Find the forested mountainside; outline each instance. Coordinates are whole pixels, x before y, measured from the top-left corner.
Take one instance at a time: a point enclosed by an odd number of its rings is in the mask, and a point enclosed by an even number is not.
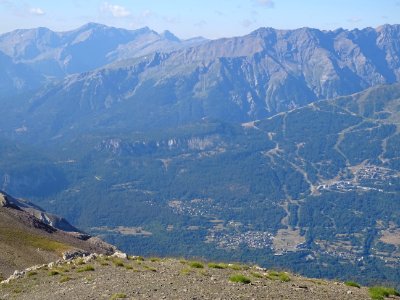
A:
[[[386,280],[395,282],[399,276],[397,267],[399,256],[398,226],[399,198],[399,135],[398,130],[400,85],[381,86],[350,96],[317,102],[262,120],[238,125],[207,120],[174,129],[160,130],[144,134],[132,132],[92,132],[46,149],[48,156],[37,160],[42,163],[27,165],[21,160],[20,145],[1,153],[8,161],[2,160],[4,189],[31,197],[47,209],[64,215],[72,222],[95,234],[99,234],[127,251],[151,254],[210,256],[221,259],[233,258],[254,261],[267,265],[281,265],[312,276],[345,277],[356,272],[363,281]],[[31,189],[38,181],[43,183],[41,191]],[[50,191],[44,183],[49,180],[54,180]]]

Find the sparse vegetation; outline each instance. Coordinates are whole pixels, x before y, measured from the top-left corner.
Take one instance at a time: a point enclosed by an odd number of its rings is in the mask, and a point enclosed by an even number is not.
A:
[[[50,270],[48,273],[49,277],[50,276],[60,275],[60,271],[58,270]]]
[[[59,282],[62,283],[64,283],[69,281],[72,279],[68,276],[62,276]]]
[[[263,278],[265,277],[261,274],[257,272],[250,272],[251,275],[256,278]]]
[[[283,282],[287,282],[290,281],[290,278],[288,274],[284,272],[271,271],[270,270],[266,276],[264,276],[268,279],[273,280],[279,280]]]
[[[112,296],[110,299],[110,300],[123,299],[127,298],[127,295],[122,293],[117,293],[113,295]]]
[[[161,259],[156,257],[153,257],[149,259],[151,260],[149,261],[153,262],[157,262],[161,261]]]
[[[199,274],[203,275],[204,276],[209,276],[209,274],[206,270],[202,269],[203,270],[199,270]]]
[[[113,260],[113,264],[118,267],[124,267],[124,262],[120,259],[116,258],[114,259]]]
[[[70,269],[66,266],[59,266],[58,269],[60,272],[66,272],[66,273],[70,271]]]
[[[353,281],[346,281],[345,284],[347,286],[353,287],[360,288],[360,285],[357,283]]]
[[[243,267],[241,265],[237,264],[228,264],[228,266],[230,269],[238,271],[243,269]]]
[[[282,282],[289,282],[291,280],[288,274],[283,272],[279,274],[279,280]]]
[[[36,271],[31,271],[27,273],[27,276],[30,277],[34,276],[38,274]]]
[[[150,271],[155,272],[157,271],[155,268],[145,265],[144,264],[143,268]]]
[[[180,271],[181,276],[182,275],[188,275],[193,271],[191,269],[187,268],[183,269]]]
[[[130,260],[141,261],[145,261],[145,258],[141,256],[131,256],[127,258]]]
[[[209,268],[222,269],[226,269],[227,266],[225,264],[217,263],[209,263],[208,266]]]
[[[85,266],[84,266],[78,269],[77,271],[78,273],[91,271],[95,271],[95,268],[91,265],[87,265]]]
[[[85,263],[83,259],[84,258],[78,258],[80,259],[76,259],[75,262],[76,265],[84,265]]]
[[[247,277],[241,274],[235,274],[237,275],[232,275],[229,279],[231,282],[247,284],[251,283],[251,280]]]
[[[189,264],[190,267],[195,268],[204,268],[204,265],[202,263],[195,261],[191,262]]]
[[[369,293],[370,297],[374,300],[384,300],[385,297],[394,296],[400,296],[400,293],[396,290],[393,288],[386,287],[380,286],[369,287]]]
[[[23,289],[18,287],[13,289],[13,293],[18,294],[22,293],[23,291]]]
[[[188,295],[193,299],[196,291],[199,297],[218,293],[221,286],[226,287],[226,298],[242,297],[247,299],[248,292],[252,293],[252,297],[256,299],[263,299],[261,288],[267,284],[274,288],[291,291],[290,284],[280,283],[291,280],[291,274],[281,271],[267,271],[263,269],[252,267],[248,270],[238,271],[233,271],[225,264],[190,261],[184,265],[180,264],[179,260],[172,260],[167,264],[155,263],[148,259],[139,266],[134,261],[124,261],[124,268],[101,267],[99,260],[93,264],[89,263],[76,267],[76,271],[85,273],[65,273],[60,270],[70,265],[59,264],[47,271],[37,271],[38,275],[46,275],[54,271],[54,274],[61,273],[56,276],[42,278],[38,277],[29,279],[28,274],[11,285],[4,285],[4,292],[13,295],[13,289],[21,288],[22,298],[27,296],[31,293],[37,295],[41,289],[30,289],[34,286],[43,286],[45,298],[50,298],[56,287],[63,287],[70,298],[68,286],[72,284],[82,290],[82,294],[86,296],[91,293],[86,289],[96,282],[95,287],[99,288],[104,286],[104,290],[98,291],[92,295],[100,299],[100,295],[108,295],[109,299],[118,299],[129,298],[133,295],[113,294],[117,292],[128,292],[123,289],[115,290],[120,279],[128,285],[137,285],[144,279],[146,284],[158,282],[159,278],[154,267],[159,271],[164,282],[164,276],[169,276],[169,271],[172,276],[168,277],[167,283],[160,285],[156,284],[142,295],[160,296],[164,294],[168,298],[184,298]],[[322,287],[319,295],[319,287],[314,285],[310,287],[309,283],[315,280],[296,276],[292,279],[295,286],[306,289],[312,288],[314,293],[323,297],[315,299],[331,299],[333,295],[337,295],[338,300],[344,298],[349,289],[347,286],[357,286],[349,281],[344,284],[335,284],[329,281],[325,281],[328,285],[332,284],[332,288],[327,289]],[[371,288],[370,294],[373,300],[384,299],[385,295],[394,295],[396,291],[392,289],[376,287]],[[352,293],[355,299],[364,298],[368,292],[364,289],[353,288]],[[203,282],[204,286],[200,290],[188,288],[194,282]],[[190,265],[196,263],[204,264],[204,268],[195,268]],[[125,276],[131,272],[140,272],[141,277],[131,273],[130,280]],[[113,276],[100,276],[111,269]],[[267,276],[274,281],[266,282]],[[0,288],[0,296],[1,300],[3,295]],[[94,270],[95,267],[97,272],[85,272]],[[14,298],[21,296],[14,293]],[[187,292],[182,295],[184,288]],[[329,290],[329,296],[325,293]],[[110,264],[114,261],[112,257]],[[180,279],[175,276],[179,274]],[[124,269],[132,270],[128,272]]]
[[[69,246],[59,242],[34,234],[11,228],[0,228],[0,234],[3,240],[9,244],[15,244],[21,247],[31,247],[36,249],[38,248],[47,251],[55,252],[60,254],[65,251],[69,250],[70,248]]]

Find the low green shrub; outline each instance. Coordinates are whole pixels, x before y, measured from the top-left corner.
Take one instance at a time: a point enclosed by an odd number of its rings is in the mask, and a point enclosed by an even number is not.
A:
[[[282,271],[279,275],[279,280],[282,282],[289,282],[291,280],[288,274],[283,272]]]
[[[190,267],[195,268],[204,268],[204,265],[202,263],[194,261],[195,262],[190,262],[189,265]]]
[[[243,266],[236,264],[228,264],[228,268],[230,268],[230,269],[238,271],[243,269]]]
[[[251,280],[247,277],[241,274],[235,274],[237,275],[232,275],[229,279],[231,282],[247,284],[251,283]]]
[[[370,297],[374,300],[384,300],[385,297],[394,296],[400,296],[400,293],[396,290],[393,288],[386,287],[380,286],[369,287],[369,293]]]
[[[124,267],[124,262],[120,259],[114,259],[113,262],[114,265],[118,267]]]
[[[226,269],[227,266],[224,264],[213,263],[209,263],[208,266],[209,268],[222,269]]]
[[[273,280],[279,280],[283,282],[287,282],[290,281],[290,278],[288,274],[284,272],[271,271],[270,270],[266,276],[264,276],[268,279]]]
[[[85,272],[95,271],[95,268],[91,265],[87,265],[83,267],[82,267],[77,270],[78,273]]]
[[[347,286],[353,287],[360,288],[360,285],[357,283],[353,281],[346,281],[345,284]]]

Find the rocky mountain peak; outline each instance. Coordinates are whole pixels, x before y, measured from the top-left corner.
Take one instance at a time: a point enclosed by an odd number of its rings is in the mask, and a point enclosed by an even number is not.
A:
[[[180,42],[181,40],[171,32],[167,30],[166,30],[160,34],[160,36],[170,41],[176,42]]]

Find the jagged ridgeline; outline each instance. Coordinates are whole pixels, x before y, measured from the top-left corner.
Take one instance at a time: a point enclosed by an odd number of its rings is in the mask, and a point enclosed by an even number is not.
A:
[[[9,96],[12,88],[18,93],[28,92],[16,106],[7,109],[16,111],[12,114],[24,112],[22,119],[4,122],[4,129],[28,128],[25,136],[34,141],[56,136],[85,131],[89,128],[108,130],[143,130],[187,124],[207,117],[227,121],[244,122],[271,116],[279,112],[305,105],[316,100],[351,94],[378,84],[388,84],[398,82],[400,75],[399,50],[400,25],[386,25],[376,29],[323,31],[307,28],[292,30],[277,30],[270,28],[262,28],[242,37],[208,41],[200,38],[186,41],[180,40],[168,34],[159,34],[147,28],[133,31],[118,29],[97,24],[88,24],[74,31],[58,33],[42,28],[8,33],[0,36],[0,51],[4,52],[3,74],[4,96]],[[33,72],[17,70],[23,67]],[[36,94],[30,90],[40,88]]]
[[[399,127],[400,96],[398,46],[399,26],[384,26],[377,29],[322,31],[307,28],[291,31],[261,29],[243,37],[213,41],[198,39],[191,46],[173,38],[175,48],[161,48],[136,55],[119,56],[114,48],[100,51],[107,61],[90,62],[85,70],[63,69],[50,81],[45,66],[50,61],[62,65],[79,58],[77,47],[93,41],[98,33],[116,29],[90,24],[74,33],[55,34],[66,42],[34,50],[28,60],[27,48],[14,48],[3,34],[0,45],[11,67],[20,64],[47,76],[38,83],[39,89],[31,93],[25,88],[9,91],[2,99],[0,171],[3,189],[17,196],[28,197],[49,211],[63,215],[75,225],[91,233],[100,235],[130,253],[145,255],[206,257],[210,259],[251,261],[262,265],[289,268],[310,276],[350,279],[365,283],[380,281],[399,283],[400,232],[399,173],[400,142]],[[67,51],[69,59],[60,61],[50,54],[55,48]],[[143,30],[140,34],[150,34],[163,43],[170,34],[160,35]],[[65,40],[67,36],[75,36],[71,41]],[[48,53],[44,57],[34,53]]]

